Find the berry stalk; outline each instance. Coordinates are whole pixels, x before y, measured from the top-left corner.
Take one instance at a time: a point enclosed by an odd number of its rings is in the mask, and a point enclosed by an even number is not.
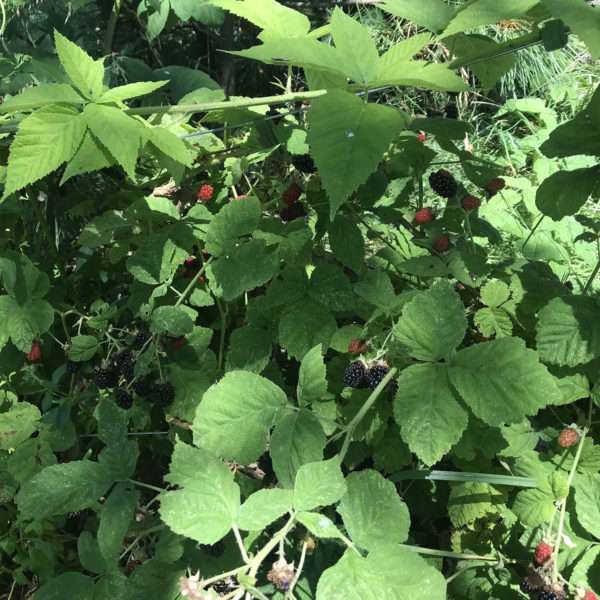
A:
[[[557,560],[562,538],[568,495],[561,501],[560,510],[560,516],[554,551],[552,556],[553,564],[553,571],[552,578],[553,582],[558,581],[559,577]],[[586,426],[583,430],[581,435],[575,456],[574,461],[567,480],[567,486],[569,493],[573,481],[582,452],[586,436],[591,426],[593,407],[593,400],[590,398],[589,412]]]

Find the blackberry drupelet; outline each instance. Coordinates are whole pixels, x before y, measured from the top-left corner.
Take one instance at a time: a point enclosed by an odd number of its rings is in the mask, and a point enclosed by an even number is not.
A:
[[[133,403],[133,399],[132,394],[127,391],[123,389],[117,389],[115,393],[115,404],[120,408],[125,410],[130,409]]]
[[[311,174],[316,172],[316,167],[314,161],[309,153],[299,155],[294,155],[292,158],[292,164],[297,170],[307,174]]]
[[[381,365],[376,365],[370,368],[367,376],[368,384],[371,389],[375,389],[379,384],[385,377],[389,372],[389,367]]]
[[[361,360],[351,363],[346,370],[343,379],[343,383],[351,387],[359,389],[362,388],[367,387],[367,370],[365,365]]]
[[[115,386],[117,382],[117,376],[114,369],[110,366],[103,368],[96,368],[94,375],[94,382],[99,389],[103,389],[110,388]]]
[[[154,401],[156,405],[162,408],[165,408],[173,403],[175,394],[174,389],[172,385],[169,381],[164,381],[155,384],[152,391],[154,396]]]
[[[137,349],[141,349],[152,337],[150,333],[146,331],[139,330],[136,335],[133,343],[133,347]]]
[[[304,204],[301,202],[297,201],[283,209],[280,213],[281,219],[285,222],[289,222],[294,220],[298,218],[306,216],[306,210]]]
[[[439,195],[445,198],[452,198],[456,193],[458,188],[457,183],[452,174],[445,170],[441,169],[436,172],[430,173],[429,178],[429,183],[432,189]]]

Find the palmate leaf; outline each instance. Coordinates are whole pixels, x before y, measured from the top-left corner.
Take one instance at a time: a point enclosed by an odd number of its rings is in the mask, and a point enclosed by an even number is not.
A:
[[[60,182],[60,186],[73,176],[98,170],[110,166],[116,162],[109,152],[99,143],[97,138],[88,130],[85,133],[83,140],[77,151],[67,165]]]
[[[370,84],[373,87],[389,85],[415,86],[446,91],[465,91],[470,89],[459,76],[442,64],[432,63],[424,61],[412,61],[404,60],[388,66],[379,65]]]
[[[18,95],[5,99],[0,106],[0,113],[28,110],[51,104],[66,103],[83,103],[83,99],[79,93],[70,85],[66,84],[44,84],[33,87],[27,88]]]
[[[162,81],[148,82],[137,82],[115,87],[105,91],[97,101],[101,103],[120,102],[126,99],[137,97],[148,94],[163,86],[168,83],[167,79]]]
[[[377,167],[382,155],[402,130],[403,122],[400,113],[390,107],[364,103],[356,95],[333,89],[325,95],[316,99],[307,113],[307,119],[311,128],[308,135],[308,142],[330,202],[330,218],[333,219],[337,211],[349,195],[361,185]]]
[[[76,108],[65,105],[51,105],[39,109],[21,122],[13,143],[11,144],[3,199],[12,193],[40,179],[56,169],[64,162],[70,160],[82,142],[86,129],[85,122]]]
[[[413,0],[383,0],[382,4],[378,5],[381,9],[394,15],[413,22],[426,28],[434,32],[441,32],[451,17],[453,13],[452,7],[441,0],[420,0],[418,3]]]

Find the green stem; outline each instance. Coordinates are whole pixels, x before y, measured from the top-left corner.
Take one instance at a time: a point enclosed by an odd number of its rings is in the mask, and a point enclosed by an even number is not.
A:
[[[127,109],[123,112],[129,115],[144,115],[178,113],[192,113],[207,112],[215,110],[237,108],[294,102],[309,99],[316,98],[327,93],[327,90],[316,90],[305,92],[297,92],[264,97],[253,98],[231,101],[214,102],[210,103],[189,104],[166,106],[150,106]]]
[[[128,479],[129,482],[135,485],[143,487],[154,490],[155,491],[161,493],[163,493],[167,490],[146,483],[137,481],[132,479]]]
[[[340,463],[342,462],[346,454],[353,435],[356,428],[360,422],[372,406],[387,385],[395,375],[397,372],[397,368],[392,368],[371,394],[365,403],[354,417],[345,430],[345,437],[339,457]]]
[[[115,28],[119,12],[120,12],[121,4],[122,0],[114,0],[114,2],[110,17],[107,25],[107,29],[105,39],[105,54],[110,54],[111,52]]]
[[[475,254],[476,252],[475,244],[473,240],[473,236],[470,224],[469,215],[468,211],[464,211],[465,213],[465,227],[467,232],[468,238],[472,248],[473,253]]]
[[[419,191],[418,192],[417,209],[420,210],[423,208],[424,194],[423,175],[423,171],[419,170],[418,175],[418,187]]]
[[[593,402],[590,396],[590,402],[587,423],[581,435],[575,456],[574,461],[567,480],[567,486],[568,492],[566,497],[561,501],[560,508],[560,516],[555,545],[552,557],[553,563],[553,568],[552,581],[556,582],[559,578],[557,559],[561,544],[565,518],[567,501],[571,487],[582,452],[586,436],[591,426],[593,407]]]
[[[232,528],[233,532],[241,554],[244,561],[247,563],[249,559],[244,546],[238,527],[233,523]]]
[[[130,545],[123,551],[119,557],[119,561],[136,546],[142,538],[150,534],[160,530],[167,526],[163,522],[161,524],[146,530],[140,533]]]
[[[203,265],[195,277],[193,277],[188,285],[182,293],[175,304],[175,308],[179,307],[187,297],[199,279],[199,278],[204,272],[207,266],[213,261],[212,255]]]
[[[600,269],[600,248],[599,241],[597,238],[596,243],[597,241],[598,254],[599,258],[597,263],[592,273],[588,279],[581,293],[584,297],[589,290],[597,274]]]
[[[60,274],[63,284],[80,312],[84,312],[76,293],[72,286],[68,280],[54,239],[42,212],[38,201],[29,194],[27,194],[28,200],[34,211],[39,224],[48,242],[49,247],[54,263]]]
[[[541,223],[545,216],[545,215],[542,214],[530,232],[524,243],[522,247],[523,251],[525,247],[536,230]]]
[[[292,513],[287,523],[283,527],[251,560],[251,568],[249,574],[250,577],[254,577],[258,571],[262,563],[270,553],[279,543],[280,539],[284,538],[294,525],[295,521],[295,513]]]

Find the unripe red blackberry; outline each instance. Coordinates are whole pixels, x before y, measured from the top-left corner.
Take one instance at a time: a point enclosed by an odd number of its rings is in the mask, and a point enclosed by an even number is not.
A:
[[[441,169],[429,175],[429,182],[432,189],[439,195],[445,198],[452,198],[456,193],[458,188],[457,183],[452,174],[445,170]]]
[[[125,410],[130,409],[133,403],[133,399],[132,394],[125,390],[120,388],[116,390],[114,400],[116,405],[120,408]]]
[[[436,251],[441,252],[447,251],[450,245],[450,240],[447,235],[444,235],[437,237],[433,244],[433,247]]]
[[[27,360],[31,362],[38,360],[41,356],[41,346],[39,342],[38,341],[34,341],[29,352],[26,355]]]
[[[414,221],[419,225],[422,225],[429,222],[433,221],[435,217],[434,213],[430,207],[426,207],[416,213]]]
[[[504,188],[506,184],[504,178],[494,178],[488,182],[485,187],[486,191],[491,195],[495,195],[496,193]]]
[[[289,206],[293,205],[301,197],[302,191],[296,183],[291,183],[282,194],[282,198],[283,202]]]
[[[481,200],[477,197],[470,195],[466,195],[468,196],[463,197],[461,201],[461,205],[464,210],[475,210],[481,206]]]

